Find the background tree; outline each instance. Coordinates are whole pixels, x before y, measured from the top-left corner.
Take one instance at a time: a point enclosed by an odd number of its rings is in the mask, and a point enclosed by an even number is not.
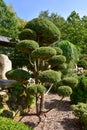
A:
[[[0,20],[0,35],[7,36],[13,38],[17,38],[18,34],[18,24],[16,23],[18,23],[16,14],[15,13],[12,6],[10,6],[8,7],[3,0],[1,0],[0,3],[1,8],[0,11],[0,17],[1,15]]]

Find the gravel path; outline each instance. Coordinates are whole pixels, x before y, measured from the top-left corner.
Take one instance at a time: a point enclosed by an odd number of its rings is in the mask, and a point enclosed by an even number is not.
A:
[[[35,129],[33,130],[82,130],[79,120],[75,118],[75,117],[72,112],[70,108],[70,101],[68,97],[66,98],[62,101],[62,102],[59,107],[52,110],[47,113],[46,116],[42,115],[40,117],[41,121],[39,123],[39,118],[37,116],[33,115],[23,116],[25,117],[20,116],[17,120],[19,120],[30,126],[31,126]],[[45,107],[46,109],[51,108],[54,104],[55,106],[56,102],[61,98],[57,96],[59,95],[52,94],[48,94],[45,98]],[[29,113],[29,114],[33,112],[32,111],[34,112],[35,111],[31,109]]]

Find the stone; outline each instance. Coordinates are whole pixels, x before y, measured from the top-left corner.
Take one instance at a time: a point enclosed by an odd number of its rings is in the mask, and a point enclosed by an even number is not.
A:
[[[0,79],[0,90],[3,90],[9,88],[13,86],[13,84],[17,82],[16,80],[12,80]]]
[[[0,79],[7,79],[5,75],[7,71],[11,70],[12,68],[12,63],[10,59],[9,59],[7,55],[1,54],[0,55]]]

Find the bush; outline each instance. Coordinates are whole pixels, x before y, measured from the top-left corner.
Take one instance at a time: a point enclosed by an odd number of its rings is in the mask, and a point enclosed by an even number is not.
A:
[[[87,130],[87,104],[83,103],[79,103],[76,105],[72,105],[71,107],[74,112],[75,116],[78,117],[85,128],[85,130]]]
[[[78,79],[79,82],[78,83],[77,87],[71,89],[73,89],[73,92],[71,96],[70,97],[71,101],[73,104],[77,104],[79,102],[87,103],[87,77],[83,76],[79,76]]]
[[[67,86],[61,86],[59,87],[58,88],[58,92],[57,90],[58,95],[63,97],[70,96],[72,94],[72,90],[71,87]]]
[[[0,118],[0,130],[32,130],[34,129],[30,128],[24,124],[25,123],[15,121],[9,118],[1,117]]]

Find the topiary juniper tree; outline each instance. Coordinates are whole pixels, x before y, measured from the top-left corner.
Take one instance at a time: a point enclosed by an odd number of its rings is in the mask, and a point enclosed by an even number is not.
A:
[[[51,22],[46,19],[38,18],[32,20],[24,27],[27,28],[32,29],[35,33],[36,31],[36,41],[32,40],[24,40],[24,37],[20,39],[22,39],[16,46],[16,48],[20,51],[28,54],[29,56],[29,70],[32,71],[32,74],[35,81],[35,84],[33,85],[27,84],[26,87],[26,91],[27,95],[34,95],[36,98],[36,113],[39,114],[43,111],[44,97],[45,90],[44,85],[45,87],[47,83],[48,84],[50,85],[48,92],[52,87],[54,83],[61,81],[62,74],[61,70],[65,69],[66,67],[66,60],[65,56],[62,55],[62,51],[60,48],[56,47],[47,46],[48,45],[55,41],[59,39],[60,34],[58,28]],[[68,96],[72,93],[71,92],[71,88],[70,90],[69,87],[65,87],[63,88],[66,89],[66,92],[65,95],[64,92],[60,92],[63,94],[63,97]],[[29,32],[30,32],[30,30],[26,30]],[[30,35],[33,35],[33,31],[32,34]],[[62,88],[61,91],[63,90]],[[67,92],[68,91],[70,91],[70,92]],[[23,31],[22,33],[24,33]],[[46,46],[44,46],[45,44]]]

